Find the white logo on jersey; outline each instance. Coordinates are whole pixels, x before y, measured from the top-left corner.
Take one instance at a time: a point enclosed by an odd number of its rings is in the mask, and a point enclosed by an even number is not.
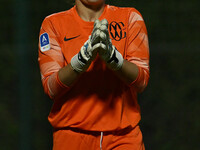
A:
[[[47,41],[48,40],[44,37],[46,36],[43,36],[42,41],[43,42]]]

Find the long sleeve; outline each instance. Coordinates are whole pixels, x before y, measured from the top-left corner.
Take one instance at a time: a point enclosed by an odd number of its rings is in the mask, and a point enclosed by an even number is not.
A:
[[[131,62],[137,65],[139,72],[138,76],[136,80],[132,82],[131,86],[132,86],[137,89],[138,92],[141,92],[147,86],[149,78],[149,49],[147,32],[145,24],[141,15],[138,11],[134,9],[135,10],[130,12],[128,28],[127,41],[128,41],[127,44],[126,59]]]
[[[59,37],[60,36],[53,25],[52,21],[50,21],[47,16],[43,22],[40,30],[39,47],[39,54],[38,58],[41,76],[42,82],[44,89],[45,93],[49,95],[49,97],[53,99],[69,89],[69,87],[68,87],[61,83],[61,82],[58,77],[58,72],[63,66],[64,68],[64,59],[60,44]]]

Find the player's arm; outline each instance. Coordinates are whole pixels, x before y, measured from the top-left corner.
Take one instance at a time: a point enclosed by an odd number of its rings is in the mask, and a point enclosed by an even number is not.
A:
[[[44,20],[41,27],[40,32],[39,44],[38,59],[40,70],[42,82],[45,94],[46,93],[52,99],[69,90],[69,87],[63,84],[60,80],[58,76],[58,71],[62,68],[64,67],[64,59],[62,51],[60,45],[59,37],[59,33],[55,30],[54,26],[50,19],[48,17],[44,19]]]
[[[126,54],[125,59],[130,62],[134,64],[138,67],[138,75],[137,77],[130,85],[140,92],[144,90],[144,89],[147,85],[149,80],[149,47],[147,31],[144,21],[141,15],[137,10],[133,9],[133,11],[131,11],[129,18],[128,30],[127,39],[127,43]]]
[[[138,66],[135,64],[130,62],[125,59],[124,58],[122,66],[118,71],[117,69],[116,73],[125,83],[129,85],[134,81],[135,81],[138,76],[139,72]]]
[[[148,65],[149,57],[148,41],[146,29],[144,22],[142,18],[139,13],[133,12],[130,15],[128,29],[128,38],[127,36],[128,45],[126,49],[126,55],[124,59],[121,54],[117,51],[116,47],[112,44],[107,28],[108,24],[106,20],[102,20],[102,29],[102,34],[100,35],[102,42],[101,44],[100,42],[100,51],[99,53],[101,57],[106,63],[108,67],[115,71],[120,78],[128,84],[137,88],[138,91],[142,91],[146,86],[148,82],[149,76],[149,63]]]
[[[89,38],[84,44],[81,48],[78,54],[77,54],[73,57],[72,58],[70,64],[69,64],[65,67],[61,68],[58,73],[59,78],[62,83],[68,86],[72,86],[74,82],[75,82],[82,72],[85,72],[88,68],[89,66],[96,56],[98,47],[96,47],[96,45],[99,41],[99,37],[97,36],[99,31],[96,29],[100,26],[99,22],[95,22],[93,30],[91,36],[89,36]]]
[[[58,73],[58,76],[60,80],[63,84],[68,86],[71,87],[76,81],[80,75],[80,73],[75,71],[71,66],[71,64],[68,64],[68,65],[60,69]]]
[[[96,47],[92,47],[92,43],[96,42],[96,37],[94,36],[90,36],[89,38],[80,49],[79,53],[72,57],[71,61],[66,67],[64,64],[64,58],[61,49],[59,41],[59,34],[54,27],[52,22],[50,20],[46,19],[45,19],[42,25],[40,32],[39,54],[39,58],[38,58],[42,80],[43,85],[45,93],[47,93],[50,97],[55,99],[58,95],[58,97],[69,90],[73,83],[75,82],[82,72],[86,71],[90,64],[92,60],[96,57],[97,51]],[[94,29],[92,33],[96,33]]]
[[[125,56],[124,61],[122,67],[117,73],[122,79],[123,80],[131,86],[135,88],[140,92],[144,90],[148,83],[149,77],[149,48],[147,32],[145,24],[143,19],[140,13],[136,10],[132,11],[131,12],[129,18],[128,30],[127,37],[127,44]]]
[[[49,33],[50,37],[50,47],[47,51],[43,52],[41,47],[40,45],[39,57],[39,61],[41,73],[43,78],[42,79],[45,92],[51,97],[54,98],[57,96],[61,95],[69,90],[72,85],[76,82],[81,73],[86,71],[97,54],[97,48],[94,47],[98,40],[99,42],[98,37],[94,36],[96,35],[96,27],[99,24],[95,24],[94,27],[92,34],[88,39],[83,45],[80,50],[79,53],[72,57],[71,62],[66,66],[64,66],[64,59],[63,57],[59,57],[57,56],[62,56],[62,52],[60,47],[59,45],[58,34],[52,25],[52,23],[47,22],[49,21],[44,21],[43,25],[41,29],[41,37],[43,32],[45,32]]]
[[[79,75],[80,74],[76,72],[71,68],[71,64],[68,64],[66,67],[64,62],[65,62],[63,54],[61,48],[59,38],[59,34],[56,30],[54,25],[52,21],[47,17],[43,22],[40,30],[39,51],[38,59],[39,63],[40,70],[44,91],[50,98],[55,99],[65,93],[70,89],[71,84],[75,82],[77,79]],[[64,76],[65,78],[62,77]]]
[[[99,44],[99,53],[101,58],[106,62],[107,66],[111,69],[127,84],[131,84],[137,77],[139,73],[139,70],[137,65],[131,62],[130,62],[123,58],[119,51],[118,51],[114,45],[112,45],[111,41],[109,38],[109,36],[108,31],[104,31],[108,33],[107,34],[105,37],[108,37],[108,40],[106,41],[102,41],[105,39],[102,35],[102,40]],[[103,33],[102,34],[103,36]]]

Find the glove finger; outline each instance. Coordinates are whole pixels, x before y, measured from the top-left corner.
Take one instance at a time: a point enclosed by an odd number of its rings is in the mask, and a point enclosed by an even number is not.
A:
[[[102,19],[104,20],[101,20],[101,25],[106,25],[108,28],[108,21],[106,19]]]
[[[102,43],[98,43],[93,46],[93,51],[98,51],[102,54],[106,52],[106,45]]]
[[[107,33],[101,32],[100,35],[100,41],[106,45],[108,46],[109,45],[112,43],[110,37],[109,33],[105,34]]]
[[[100,37],[100,41],[101,39],[103,43],[108,44],[110,41],[110,37],[108,29],[108,21],[105,19],[104,18],[101,22],[101,27],[100,28],[101,32]]]
[[[105,44],[101,43],[99,43],[98,52],[99,50],[100,55],[106,55],[107,53],[107,49]]]
[[[105,44],[104,43],[100,43],[100,49],[104,50],[105,52],[106,50],[107,49]]]
[[[100,32],[99,38],[100,36],[100,41],[105,44],[108,42],[106,42],[107,40],[107,36],[104,32]]]
[[[92,33],[93,35],[96,31],[96,30],[100,29],[101,24],[99,20],[97,20],[99,19],[95,20]]]
[[[108,60],[109,58],[108,51],[105,44],[101,43],[100,42],[100,46],[98,50],[100,57],[104,60]]]
[[[89,55],[86,50],[87,48],[84,46],[82,46],[80,51],[81,55],[85,61],[88,61],[90,57],[89,56]]]
[[[98,19],[96,20],[95,21],[92,33],[92,35],[95,31],[96,33],[96,30],[100,29],[101,25],[100,21]]]
[[[94,51],[99,49],[101,47],[101,43],[98,43],[94,45],[93,48]]]
[[[85,47],[86,49],[85,48],[85,53],[90,56],[91,56],[92,47],[90,38],[87,43],[87,46]]]
[[[100,20],[99,22],[98,18],[96,21],[95,19],[94,26],[91,36],[91,40],[92,46],[101,41],[101,40],[105,42],[103,43],[106,43],[106,37],[105,35],[102,34],[101,37],[103,39],[100,39],[100,32],[101,30],[105,32],[106,36],[107,34],[109,35],[108,30],[108,28],[106,24],[108,24],[107,20],[106,19],[102,20],[103,24],[102,26],[101,22]]]
[[[99,43],[100,39],[100,30],[96,30],[96,32],[92,33],[91,38],[91,42],[92,46],[96,44],[97,43]]]
[[[101,23],[97,18],[94,23],[94,28],[100,28],[101,24]]]
[[[108,27],[105,25],[101,25],[99,29],[104,32],[108,31]]]

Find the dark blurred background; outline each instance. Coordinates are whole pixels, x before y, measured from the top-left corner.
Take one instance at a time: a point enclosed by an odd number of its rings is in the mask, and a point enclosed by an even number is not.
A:
[[[140,124],[144,136],[144,140],[147,150],[200,150],[200,144],[199,140],[200,136],[200,76],[200,48],[199,44],[200,36],[200,12],[199,8],[200,4],[200,0],[165,0],[161,1],[153,0],[136,0],[132,1],[128,0],[107,0],[106,2],[112,5],[127,7],[134,7],[140,11],[145,21],[148,30],[150,47],[150,63],[151,71],[149,84],[145,91],[139,95],[139,102],[141,106],[142,119]],[[73,6],[73,0],[0,0],[0,51],[0,76],[1,80],[0,89],[0,150],[50,150],[52,146],[52,130],[50,125],[46,119],[51,108],[52,102],[43,92],[37,58],[37,54],[38,37],[41,24],[43,20],[46,16],[56,12],[63,11]]]

